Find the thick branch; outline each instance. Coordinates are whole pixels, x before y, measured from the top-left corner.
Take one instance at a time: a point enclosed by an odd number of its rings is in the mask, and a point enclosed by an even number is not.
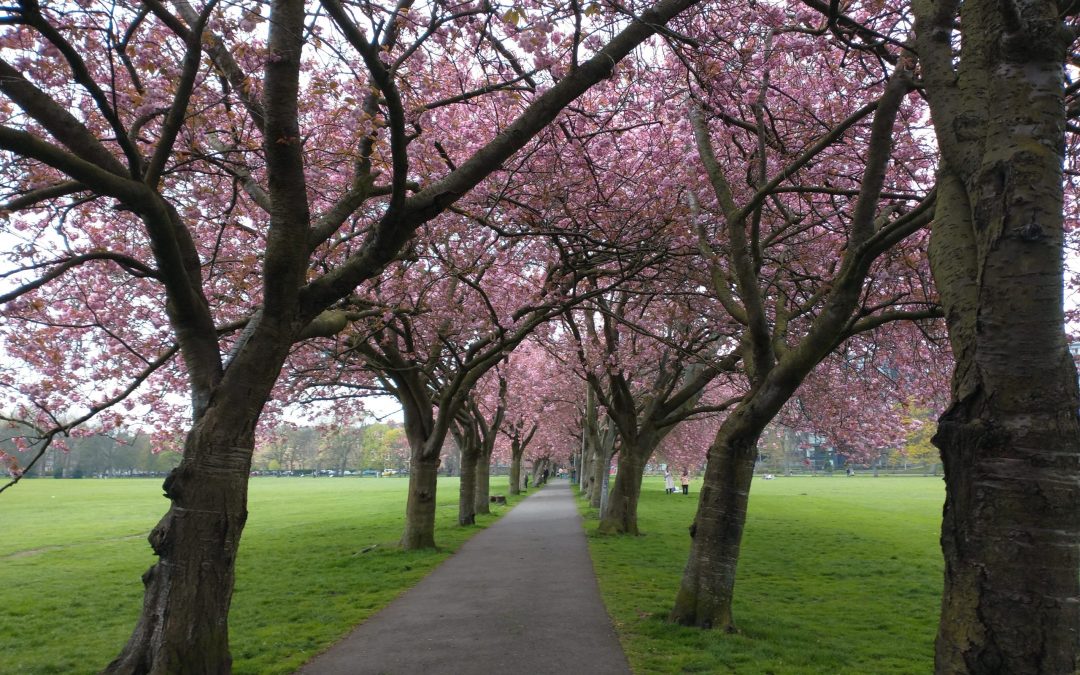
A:
[[[308,248],[307,234],[310,222],[298,108],[305,12],[303,0],[275,0],[272,5],[263,101],[266,117],[264,144],[268,188],[271,202],[270,225],[268,230],[264,271],[265,295],[264,306],[266,316],[282,319],[287,306],[291,305],[303,280]]]
[[[157,146],[149,162],[144,180],[150,187],[156,187],[167,162],[173,151],[174,144],[187,114],[188,104],[192,95],[201,60],[201,46],[203,29],[208,18],[216,4],[216,0],[210,0],[192,29],[186,41],[186,50],[176,92],[161,129]]]
[[[104,171],[120,176],[131,175],[114,155],[102,144],[94,134],[65,108],[23,77],[21,73],[4,60],[0,58],[0,91],[9,98],[28,116],[37,122],[74,155]]]
[[[13,198],[6,203],[0,206],[0,211],[14,212],[34,206],[42,202],[87,190],[86,186],[77,181],[63,181],[52,185],[31,190]]]
[[[81,183],[87,188],[112,196],[130,205],[144,203],[151,196],[144,184],[122,177],[122,168],[112,157],[113,167],[120,169],[120,173],[113,172],[97,163],[66,151],[24,131],[0,125],[0,149],[8,150],[18,155],[37,160],[54,168]]]

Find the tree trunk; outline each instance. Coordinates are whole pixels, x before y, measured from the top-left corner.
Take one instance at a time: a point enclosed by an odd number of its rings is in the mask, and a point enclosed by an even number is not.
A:
[[[522,469],[522,459],[524,447],[513,441],[511,449],[512,456],[511,460],[509,480],[509,494],[513,495],[517,495],[521,493]]]
[[[828,349],[820,348],[807,358],[795,359],[775,367],[757,383],[750,395],[739,402],[721,425],[710,448],[696,516],[690,530],[692,540],[690,554],[669,620],[679,624],[736,632],[732,607],[737,565],[746,518],[749,493],[758,454],[757,447],[761,434],[813,367],[828,353]]]
[[[410,461],[409,493],[406,511],[406,526],[400,542],[402,549],[409,550],[435,548],[434,528],[435,522],[437,475],[439,463],[438,457],[414,457]]]
[[[591,503],[594,491],[596,468],[597,458],[595,449],[592,445],[586,446],[586,454],[587,458],[585,463],[587,467],[584,472],[583,476],[582,489],[583,495],[587,503]]]
[[[546,457],[538,460],[534,463],[532,474],[532,481],[534,486],[538,486],[543,483],[543,471],[550,468],[550,459]]]
[[[625,445],[619,455],[617,476],[609,497],[605,513],[598,527],[598,531],[605,534],[626,534],[635,536],[639,534],[637,522],[637,509],[646,461],[651,454],[653,447],[644,448],[640,445],[631,448]]]
[[[934,441],[942,449],[947,489],[941,539],[945,562],[945,585],[935,653],[938,673],[989,673],[1032,674],[1077,672],[1077,578],[1080,565],[1076,543],[1076,520],[1080,505],[1075,481],[1064,477],[1076,474],[1076,442],[1077,430],[1074,410],[1062,410],[1059,402],[1042,401],[1047,406],[1038,412],[1005,411],[981,391],[955,405],[942,417]],[[1031,375],[1021,367],[1012,378],[999,379],[993,392],[1026,381]],[[1067,401],[1068,382],[1047,386],[1049,379],[1037,380]],[[1068,360],[1059,361],[1062,373],[1071,370]]]
[[[475,479],[474,502],[476,514],[490,514],[490,475],[491,455],[490,451],[481,450],[478,454],[475,464]]]
[[[1063,310],[1063,174],[1065,113],[1063,71],[1073,33],[1062,24],[1057,2],[958,3],[953,8],[922,0],[914,3],[919,56],[942,156],[930,253],[932,270],[945,312],[956,363],[950,408],[942,415],[934,442],[940,448],[947,486],[941,540],[945,560],[944,593],[934,659],[937,674],[1008,673],[1017,675],[1077,672],[1080,629],[1080,425],[1076,416],[1080,402],[1074,365],[1068,353]],[[957,52],[956,30],[963,31]]]
[[[476,508],[476,484],[477,460],[480,453],[478,447],[467,438],[465,442],[460,444],[461,454],[461,463],[459,497],[459,514],[458,519],[459,525],[466,526],[475,524]]]
[[[1042,157],[1020,146],[1010,155],[999,150],[978,175],[973,189],[962,189],[959,179],[942,175],[940,224],[934,230],[934,271],[947,312],[956,361],[952,403],[941,419],[933,441],[940,449],[945,472],[946,494],[941,540],[945,562],[944,593],[935,653],[937,673],[1009,673],[1017,675],[1076,672],[1080,631],[1080,554],[1077,517],[1080,510],[1077,409],[1080,404],[1075,370],[1064,333],[1061,254],[1062,239],[1060,169],[1054,156]],[[991,246],[971,248],[958,259],[955,245],[988,231],[997,233]]]
[[[590,450],[589,453],[590,458],[588,462],[588,469],[586,473],[582,488],[586,500],[591,506],[596,489],[596,465],[597,461],[594,452]]]
[[[595,451],[592,478],[591,491],[589,497],[590,507],[599,509],[601,505],[603,479],[605,472],[609,471],[610,463],[610,456],[606,454],[607,448],[602,445],[598,445]]]
[[[732,415],[721,427],[711,448],[695,520],[691,527],[691,552],[669,620],[680,624],[735,632],[732,604],[736,572],[757,450],[757,443],[761,430],[740,415]]]
[[[593,460],[594,462],[593,452],[587,447],[582,449],[581,458],[581,464],[579,468],[579,481],[581,489],[587,494],[590,481],[593,471]]]
[[[214,674],[231,672],[227,622],[234,582],[235,559],[247,514],[246,505],[247,483],[253,449],[252,424],[224,415],[215,415],[212,409],[188,435],[183,460],[164,481],[164,491],[172,506],[148,537],[158,561],[143,576],[145,591],[142,613],[128,642],[119,656],[105,669],[106,673],[185,673]]]

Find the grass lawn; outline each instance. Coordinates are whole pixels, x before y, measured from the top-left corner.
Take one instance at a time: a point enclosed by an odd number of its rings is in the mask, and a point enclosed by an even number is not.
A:
[[[940,478],[836,477],[781,477],[772,481],[754,480],[736,585],[735,619],[741,633],[733,636],[665,624],[689,551],[688,527],[694,516],[700,482],[691,486],[691,497],[665,495],[661,478],[646,478],[639,510],[639,524],[644,536],[634,538],[596,535],[595,513],[587,514],[590,546],[603,596],[635,673],[737,673],[749,675],[863,674],[920,674],[932,672],[933,650],[942,581],[942,566],[938,540],[944,489]]]
[[[436,540],[442,548],[437,552],[402,552],[394,549],[403,527],[407,482],[404,478],[255,478],[251,480],[248,521],[240,549],[230,623],[230,642],[235,674],[289,673],[423,577],[479,529],[456,526],[458,478],[439,480]],[[159,479],[111,480],[36,480],[26,480],[0,496],[0,673],[97,673],[118,653],[134,625],[143,598],[140,576],[155,560],[144,538],[166,510]],[[477,518],[481,527],[490,523],[517,500],[511,497],[509,506],[493,506],[493,515]],[[506,494],[506,477],[492,477],[492,494]]]

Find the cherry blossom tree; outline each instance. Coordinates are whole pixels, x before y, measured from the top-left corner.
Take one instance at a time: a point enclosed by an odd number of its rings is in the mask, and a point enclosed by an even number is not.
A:
[[[413,244],[415,260],[398,266],[374,288],[370,298],[350,297],[353,331],[340,337],[336,352],[340,366],[332,366],[334,374],[307,385],[332,390],[364,382],[371,371],[403,406],[406,433],[411,448],[409,500],[402,546],[408,549],[433,547],[436,483],[440,455],[447,435],[453,431],[461,454],[462,489],[459,519],[464,526],[474,521],[477,459],[494,435],[482,433],[473,398],[476,384],[537,327],[562,311],[562,305],[537,296],[535,289],[547,283],[561,290],[565,287],[554,282],[556,268],[549,268],[544,279],[533,279],[521,273],[514,256],[491,245],[492,234],[451,228],[440,237],[427,237]],[[537,301],[536,308],[517,314],[517,309]]]
[[[520,495],[524,487],[523,482],[525,475],[522,470],[524,455],[540,425],[538,420],[534,418],[530,421],[523,417],[519,417],[500,428],[508,445],[507,452],[510,459],[510,467],[508,488],[511,495]]]
[[[677,623],[735,631],[732,603],[736,565],[760,435],[813,369],[847,338],[893,320],[935,316],[937,312],[919,277],[904,272],[901,250],[918,251],[918,231],[930,221],[932,198],[925,198],[929,153],[905,127],[919,116],[905,101],[913,87],[911,61],[886,41],[863,45],[860,33],[846,32],[845,55],[819,47],[810,35],[831,29],[826,17],[814,25],[811,12],[777,7],[747,9],[738,17],[739,33],[682,58],[695,75],[690,117],[701,165],[711,193],[701,193],[699,224],[702,252],[712,267],[712,291],[734,319],[745,327],[739,341],[747,392],[725,419],[710,448],[698,510],[691,531],[691,551],[670,618]],[[702,16],[702,34],[728,31],[730,16]],[[806,82],[812,67],[814,86],[778,88],[774,83]]]
[[[520,494],[523,484],[522,464],[525,453],[543,420],[549,419],[546,409],[550,402],[558,398],[560,379],[558,365],[543,348],[533,340],[527,340],[510,354],[499,368],[500,378],[507,383],[507,388],[504,421],[498,428],[502,438],[496,445],[496,451],[509,460],[510,468],[508,488],[510,494]]]
[[[637,505],[646,464],[666,435],[678,424],[692,415],[721,411],[738,399],[738,395],[713,403],[700,400],[708,385],[739,362],[736,351],[720,352],[727,337],[690,299],[683,288],[683,303],[675,302],[654,289],[647,295],[639,288],[624,288],[595,300],[602,329],[586,331],[598,365],[590,365],[583,343],[586,339],[572,318],[567,322],[578,340],[585,379],[605,410],[619,442],[617,479],[601,519],[600,532],[637,535]],[[594,312],[588,312],[585,321],[594,320]],[[590,419],[585,426],[595,426],[596,422]]]
[[[451,430],[461,449],[461,475],[459,509],[459,525],[474,525],[476,515],[490,513],[489,501],[491,460],[506,411],[506,396],[507,386],[505,378],[498,377],[498,390],[494,401],[487,401],[490,414],[486,412],[480,400],[485,394],[482,380],[462,408]]]
[[[434,547],[434,501],[439,455],[448,433],[455,432],[461,454],[462,488],[460,524],[472,524],[476,510],[475,501],[482,494],[486,501],[488,466],[496,433],[489,427],[502,416],[486,420],[474,397],[476,385],[518,345],[548,321],[566,312],[567,308],[605,290],[603,285],[579,294],[581,273],[573,256],[558,256],[560,246],[543,247],[546,239],[516,237],[502,242],[498,230],[470,227],[471,219],[458,215],[456,222],[413,242],[413,261],[399,265],[373,288],[370,300],[355,295],[347,300],[355,309],[347,314],[357,331],[342,337],[338,359],[358,358],[360,371],[373,371],[403,406],[406,430],[412,448],[409,501],[402,547],[411,548]],[[620,260],[610,269],[611,279],[600,283],[619,283],[649,261],[629,265]],[[592,280],[602,279],[608,266],[597,256],[586,265]],[[351,386],[348,366],[324,383],[328,387]],[[492,225],[494,215],[482,221]],[[484,481],[477,492],[477,480]]]
[[[4,58],[0,63],[0,137],[8,230],[19,240],[3,297],[5,322],[58,342],[67,335],[95,348],[47,357],[54,383],[83,375],[75,359],[101,358],[121,382],[104,395],[75,385],[58,395],[42,378],[30,392],[10,378],[4,385],[26,404],[15,416],[32,421],[48,439],[121,400],[156,373],[170,376],[160,390],[173,391],[182,381],[190,395],[191,424],[181,464],[164,484],[171,507],[149,538],[160,561],[147,573],[144,609],[129,642],[110,672],[228,672],[230,665],[227,624],[236,553],[246,516],[246,487],[256,426],[295,344],[342,331],[350,318],[335,304],[384,272],[420,226],[436,218],[525,146],[573,100],[610,76],[618,63],[694,0],[663,0],[655,6],[635,8],[633,21],[613,8],[592,14],[535,4],[510,14],[494,4],[436,3],[420,9],[411,3],[346,5],[334,0],[309,5],[297,0],[274,0],[265,19],[260,4],[119,3],[55,7],[28,0],[2,8]],[[482,135],[459,138],[452,169],[440,159],[438,133],[454,131],[449,111],[487,100],[502,110],[500,122]],[[551,40],[551,25],[565,19],[582,27],[565,40]],[[59,416],[66,400],[82,400],[85,413],[73,420]]]
[[[581,407],[583,395],[583,383],[574,372],[562,349],[564,336],[557,331],[546,331],[541,335],[535,335],[512,354],[499,370],[508,380],[507,414],[502,429],[509,446],[506,450],[517,455],[521,477],[516,484],[521,487],[525,475],[531,473],[533,486],[544,468],[569,467],[581,446]]]
[[[594,264],[606,254],[629,259],[650,250],[658,253],[641,272],[608,293],[596,294],[581,310],[564,313],[564,327],[574,339],[551,344],[552,353],[567,350],[579,354],[576,369],[584,383],[575,390],[592,392],[582,409],[586,459],[578,460],[593,501],[600,496],[592,490],[602,476],[593,475],[611,458],[617,433],[621,448],[619,478],[601,528],[636,533],[636,503],[645,462],[665,433],[680,420],[693,413],[700,391],[726,367],[713,362],[727,322],[721,306],[702,292],[708,282],[698,263],[686,201],[683,153],[669,143],[672,128],[678,128],[668,99],[656,96],[649,73],[637,73],[643,82],[623,95],[625,105],[607,105],[610,112],[597,119],[587,116],[568,116],[560,128],[578,151],[549,158],[558,167],[553,180],[543,182],[544,201],[550,205],[543,222],[568,234],[562,246]],[[582,280],[584,289],[595,289],[599,280],[589,273]],[[600,432],[601,418],[613,424]]]

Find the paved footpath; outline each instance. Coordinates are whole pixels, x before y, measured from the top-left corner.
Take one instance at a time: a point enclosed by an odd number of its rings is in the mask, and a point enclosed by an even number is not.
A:
[[[298,675],[407,674],[485,675],[497,673],[623,675],[631,673],[599,594],[580,519],[567,481],[557,480],[526,498],[491,527],[477,534],[421,582],[298,671]]]

